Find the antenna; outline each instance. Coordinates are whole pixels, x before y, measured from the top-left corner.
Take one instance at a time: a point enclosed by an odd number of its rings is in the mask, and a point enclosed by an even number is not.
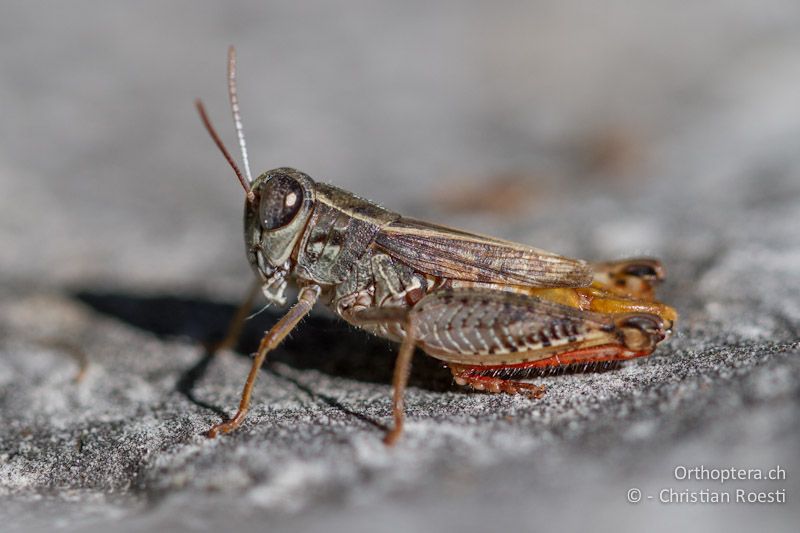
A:
[[[255,199],[255,195],[250,187],[250,182],[244,177],[214,128],[206,112],[201,100],[197,98],[195,105],[200,115],[202,121],[208,132],[234,171],[245,191],[248,201],[252,203]]]
[[[238,138],[241,153],[243,160],[244,168],[248,183],[252,183],[252,179],[246,145],[240,113],[236,80],[236,52],[234,46],[230,45],[228,52],[228,87],[229,97],[233,119]]]

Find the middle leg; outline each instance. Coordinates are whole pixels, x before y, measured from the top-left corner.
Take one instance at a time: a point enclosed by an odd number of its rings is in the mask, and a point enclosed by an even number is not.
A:
[[[364,309],[350,316],[350,321],[362,327],[373,325],[402,324],[402,330],[404,334],[395,364],[393,375],[392,411],[394,424],[392,428],[388,431],[383,440],[387,446],[393,446],[402,434],[405,420],[405,410],[404,397],[411,369],[412,358],[416,347],[417,323],[414,313],[407,308],[401,307],[381,307]]]

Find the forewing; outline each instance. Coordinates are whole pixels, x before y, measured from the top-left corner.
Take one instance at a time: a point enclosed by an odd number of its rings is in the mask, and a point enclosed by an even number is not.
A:
[[[583,261],[567,258],[528,246],[465,232],[416,220],[402,218],[382,228],[376,237],[375,243],[382,250],[420,271],[436,276],[471,281],[522,285],[534,287],[577,287],[590,285],[592,277],[591,267]]]

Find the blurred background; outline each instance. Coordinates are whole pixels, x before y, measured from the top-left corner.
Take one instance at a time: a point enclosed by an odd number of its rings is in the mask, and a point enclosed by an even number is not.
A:
[[[229,146],[236,148],[226,98],[225,66],[227,45],[238,45],[243,114],[254,172],[288,165],[409,214],[489,232],[593,259],[641,252],[658,253],[717,221],[708,214],[797,195],[800,181],[782,175],[796,172],[800,127],[799,5],[791,0],[648,3],[614,0],[607,2],[406,2],[399,4],[304,2],[177,2],[166,5],[24,2],[3,2],[0,24],[0,188],[0,260],[5,278],[51,284],[92,282],[163,290],[241,288],[249,272],[241,247],[241,188],[199,123],[192,102],[201,96]]]
[[[800,6],[796,0],[635,2],[631,0],[334,2],[180,1],[166,3],[5,1],[0,2],[0,287],[4,298],[5,386],[39,372],[8,361],[25,359],[25,332],[46,310],[54,324],[61,324],[54,306],[24,303],[31,294],[70,295],[79,290],[150,296],[173,295],[233,303],[245,292],[251,278],[242,243],[242,188],[200,124],[192,102],[200,96],[231,151],[237,152],[226,96],[226,50],[237,45],[242,113],[254,173],[289,165],[403,213],[596,261],[648,254],[663,259],[670,277],[662,296],[683,314],[673,353],[690,359],[707,347],[731,346],[725,365],[764,356],[766,343],[783,343],[794,356],[769,371],[764,391],[782,382],[778,400],[747,396],[752,404],[796,416],[800,381],[796,345],[800,332]],[[717,427],[712,439],[692,433],[699,443],[733,442],[736,457],[775,459],[797,442],[796,417],[764,424]],[[7,496],[25,489],[36,494],[53,484],[28,474],[5,455],[0,471]],[[590,464],[598,449],[573,436],[567,419],[564,432],[544,441],[572,445],[553,465]],[[665,434],[648,432],[636,463],[648,477],[647,442],[668,442],[707,425],[698,418]],[[422,503],[417,526],[459,524],[457,504],[437,523],[435,499]],[[712,411],[732,425],[746,394]],[[626,471],[624,459],[591,477],[599,491],[610,475]],[[395,488],[377,492],[383,517],[396,518],[391,496]],[[526,506],[534,505],[534,479],[516,480]],[[279,498],[265,508],[291,512],[316,503],[311,497],[294,507]],[[593,507],[600,523],[613,524],[621,508]],[[737,509],[735,523],[755,525],[765,517]],[[29,393],[8,393],[4,416],[11,417],[11,406]],[[236,396],[240,374],[233,372],[225,406]],[[703,509],[704,525],[712,525],[725,513]],[[426,484],[422,472],[403,485],[410,491]],[[614,436],[631,422],[624,418],[603,430]],[[578,500],[589,506],[596,492],[584,487]],[[692,525],[691,515],[664,524]],[[449,449],[432,447],[429,461]],[[788,525],[780,513],[771,525]],[[489,493],[506,481],[496,477]],[[667,381],[677,370],[663,367]],[[17,435],[7,434],[7,450]],[[343,528],[349,518],[336,515]]]

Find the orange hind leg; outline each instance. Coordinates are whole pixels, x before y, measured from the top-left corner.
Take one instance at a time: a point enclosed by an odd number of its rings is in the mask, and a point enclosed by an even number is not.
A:
[[[660,317],[664,322],[666,331],[671,330],[678,316],[675,309],[655,299],[655,286],[664,280],[664,271],[658,260],[647,258],[637,258],[619,261],[593,264],[594,278],[591,286],[576,288],[558,288],[530,289],[525,291],[534,296],[584,310],[610,314],[631,313],[648,313]]]
[[[633,351],[622,346],[614,345],[603,345],[594,347],[575,350],[558,354],[535,361],[530,361],[516,364],[485,366],[448,363],[449,368],[457,384],[477,390],[493,393],[522,394],[534,399],[541,398],[546,391],[546,387],[507,378],[496,377],[499,372],[562,367],[569,365],[619,361],[650,355],[651,350]]]
[[[466,366],[455,364],[448,364],[457,385],[466,386],[476,390],[494,393],[523,394],[533,399],[537,399],[543,396],[546,390],[546,387],[518,381],[496,377],[482,373],[482,367]]]
[[[665,273],[661,264],[658,260],[650,258],[633,258],[625,260],[604,262],[593,264],[594,276],[593,287],[618,295],[651,302],[655,301],[655,287],[665,279]]]

